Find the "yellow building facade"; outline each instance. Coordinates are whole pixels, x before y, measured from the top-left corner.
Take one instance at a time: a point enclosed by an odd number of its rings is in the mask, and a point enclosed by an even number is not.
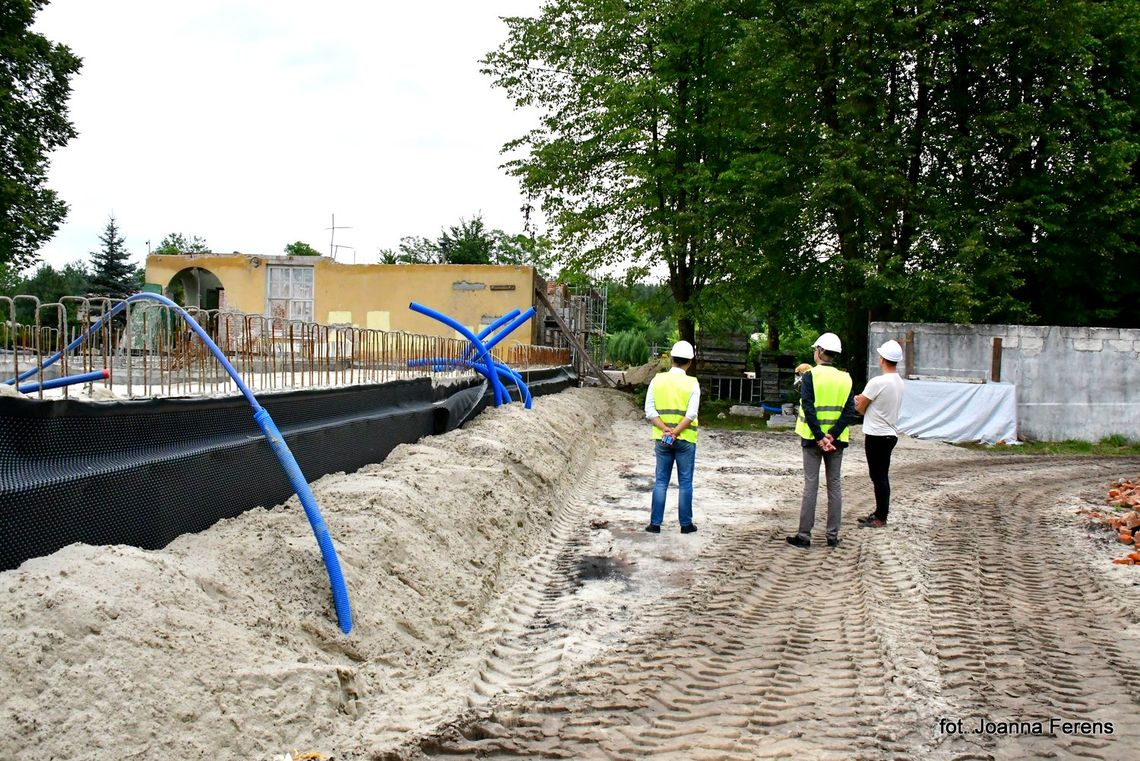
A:
[[[207,309],[223,309],[303,321],[457,338],[462,336],[442,323],[409,310],[409,303],[415,301],[450,316],[476,333],[512,309],[526,310],[535,303],[536,274],[532,267],[507,265],[381,264],[343,264],[324,257],[255,256],[238,254],[149,255],[146,264],[146,283],[150,290],[161,291],[186,305]],[[535,343],[539,328],[533,320],[506,339],[505,343]]]

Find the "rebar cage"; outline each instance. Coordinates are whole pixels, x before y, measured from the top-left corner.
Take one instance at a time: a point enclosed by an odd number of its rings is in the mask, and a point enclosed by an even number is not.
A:
[[[168,306],[146,302],[128,303],[122,312],[103,324],[70,353],[63,350],[123,300],[99,297],[65,297],[47,304],[32,296],[0,297],[0,383],[38,367],[20,386],[105,369],[109,377],[95,383],[121,398],[229,395],[239,393],[236,386],[201,339]],[[476,373],[459,361],[470,358],[469,343],[464,339],[291,320],[224,310],[186,309],[203,327],[255,393],[372,384],[428,376],[446,380],[472,377]],[[500,344],[491,353],[496,360],[523,374],[532,369],[569,365],[570,349],[522,344]],[[66,398],[76,390],[66,386],[48,391],[33,389],[40,398]],[[435,358],[445,361],[410,367],[409,361]],[[59,351],[64,355],[45,369],[43,364]]]

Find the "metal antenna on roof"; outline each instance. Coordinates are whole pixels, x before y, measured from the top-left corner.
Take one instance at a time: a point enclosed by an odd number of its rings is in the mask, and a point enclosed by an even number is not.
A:
[[[331,215],[332,222],[330,228],[325,228],[330,230],[330,258],[335,259],[335,251],[337,247],[335,244],[335,231],[338,229],[354,229],[351,227],[347,227],[343,226],[339,227],[335,225],[335,213]]]

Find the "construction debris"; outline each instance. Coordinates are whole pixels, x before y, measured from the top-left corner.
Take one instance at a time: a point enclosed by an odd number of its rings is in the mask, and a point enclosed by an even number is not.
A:
[[[1078,514],[1086,516],[1092,525],[1104,526],[1116,532],[1118,540],[1123,544],[1135,547],[1136,550],[1121,558],[1116,558],[1112,562],[1119,565],[1140,565],[1140,483],[1134,480],[1122,480],[1111,483],[1107,492],[1106,503],[1111,506],[1112,511],[1085,509],[1079,510]]]

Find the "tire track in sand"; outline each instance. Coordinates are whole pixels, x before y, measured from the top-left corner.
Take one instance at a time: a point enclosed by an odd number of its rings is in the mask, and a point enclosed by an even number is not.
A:
[[[1042,721],[1045,736],[992,733],[965,736],[934,733],[931,746],[944,742],[935,758],[975,758],[1060,757],[1110,759],[1140,756],[1140,733],[1128,718],[1140,704],[1140,691],[1127,666],[1140,656],[1136,635],[1121,637],[1132,622],[1114,595],[1126,590],[1107,590],[1100,574],[1073,557],[1072,511],[1047,507],[1070,499],[1081,483],[1097,481],[1089,459],[1036,461],[1024,457],[1006,461],[970,463],[967,473],[981,478],[977,486],[959,492],[957,484],[964,474],[955,472],[944,509],[921,514],[913,529],[934,539],[924,545],[929,555],[927,596],[932,614],[930,628],[948,719],[962,719],[968,732],[983,718],[995,721]],[[1114,723],[1114,735],[1049,734],[1049,718]],[[1101,477],[1106,482],[1119,467],[1136,468],[1138,463],[1121,462]]]
[[[919,499],[897,513],[888,531],[848,531],[838,550],[795,551],[783,545],[782,532],[745,523],[727,532],[689,589],[673,591],[649,612],[626,644],[547,688],[530,695],[505,695],[404,748],[399,757],[726,758],[997,758],[1052,757],[1123,758],[1140,752],[1140,736],[1125,724],[1140,702],[1121,666],[1140,658],[1136,637],[1119,637],[1129,622],[1111,596],[1066,546],[1073,534],[1061,511],[1041,507],[1073,491],[1075,483],[1094,483],[1087,461],[978,458],[934,468],[918,465],[898,471]],[[1112,737],[951,735],[937,731],[937,718],[970,719],[979,715],[995,720],[1056,718],[1115,722]],[[866,488],[849,483],[850,504],[867,501]]]

